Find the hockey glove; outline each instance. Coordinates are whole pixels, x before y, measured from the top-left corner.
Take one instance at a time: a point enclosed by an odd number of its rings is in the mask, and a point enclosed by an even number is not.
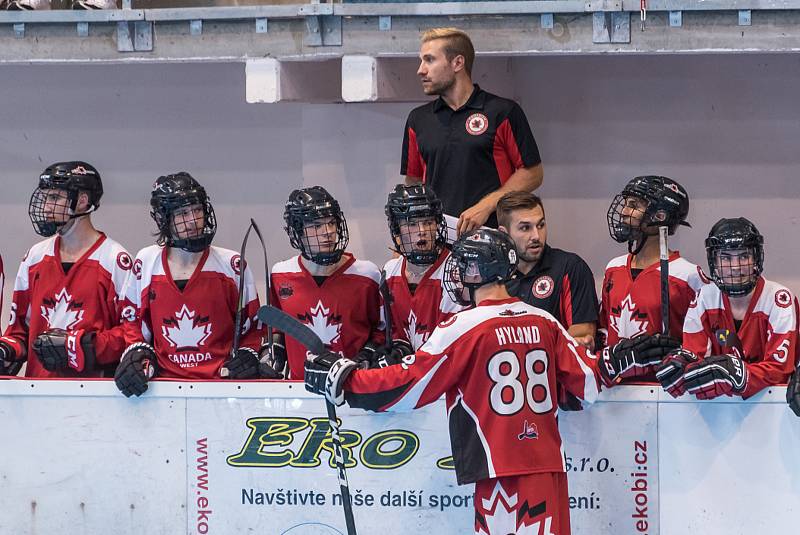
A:
[[[126,349],[116,370],[114,380],[120,391],[127,397],[134,395],[139,396],[147,390],[149,380],[157,373],[157,357],[152,347],[148,343],[141,342],[133,344]]]
[[[742,394],[746,390],[748,375],[747,367],[742,358],[736,355],[728,354],[710,356],[700,361],[687,365],[684,374],[685,390],[699,399],[712,399],[722,395]]]
[[[656,371],[656,377],[663,387],[672,397],[677,398],[685,393],[685,384],[684,373],[686,366],[698,360],[698,358],[693,352],[680,348],[666,356]]]
[[[609,387],[622,379],[646,375],[655,366],[661,363],[663,357],[680,346],[680,342],[676,339],[660,334],[651,335],[643,334],[630,339],[624,339],[610,348],[604,348],[599,364],[599,371],[604,384]]]
[[[25,359],[19,359],[17,356],[15,351],[12,346],[4,342],[0,341],[0,376],[16,376],[25,362]]]
[[[38,335],[34,340],[32,346],[33,351],[45,369],[52,372],[57,372],[67,369],[71,369],[78,373],[93,369],[95,360],[94,341],[95,333],[86,333],[82,330],[68,331],[61,329],[50,329]]]
[[[353,359],[356,363],[359,369],[365,369],[378,367],[378,359],[381,355],[383,349],[381,345],[371,341],[367,341],[363,348],[357,353]]]
[[[220,376],[224,378],[236,380],[239,379],[249,379],[259,376],[259,357],[257,352],[250,348],[242,347],[237,349],[236,353],[220,370]]]
[[[400,363],[404,357],[413,353],[414,351],[410,344],[404,340],[395,340],[392,344],[390,348],[383,348],[377,353],[375,362],[371,367],[383,368]]]
[[[787,402],[796,416],[800,417],[800,369],[797,369],[790,378],[787,388]]]
[[[310,355],[305,364],[305,387],[307,391],[324,396],[332,403],[338,406],[344,404],[343,384],[351,372],[359,366],[355,362],[330,351],[326,351],[320,355]]]
[[[269,345],[262,346],[260,352],[259,375],[264,378],[269,379],[284,379],[287,362],[287,354],[285,346],[283,342],[278,340],[273,339],[271,350]]]

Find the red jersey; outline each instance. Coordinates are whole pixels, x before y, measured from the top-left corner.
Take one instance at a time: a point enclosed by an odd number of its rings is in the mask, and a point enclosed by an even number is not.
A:
[[[113,365],[118,361],[125,346],[120,321],[121,304],[119,298],[132,264],[131,257],[122,246],[102,233],[97,240],[81,258],[77,260],[65,275],[60,254],[61,236],[54,236],[36,244],[27,252],[20,265],[15,282],[9,323],[2,340],[12,346],[18,355],[27,354],[26,377],[41,377],[76,376],[75,371],[50,372],[44,369],[31,348],[36,336],[49,329],[58,328],[71,331],[95,332],[96,369],[81,371],[81,376],[101,376],[101,367]]]
[[[445,248],[433,265],[429,267],[412,295],[405,273],[407,262],[404,257],[390,259],[384,266],[386,281],[392,300],[390,308],[393,339],[401,339],[409,342],[415,351],[422,346],[439,323],[465,308],[454,301],[442,286],[445,262],[450,253]]]
[[[734,347],[744,360],[748,373],[747,387],[742,396],[746,399],[768,386],[785,383],[793,371],[800,351],[798,343],[798,303],[792,293],[782,285],[759,277],[751,298],[749,306],[738,331],[732,316],[728,297],[715,284],[706,284],[688,310],[684,325],[683,346],[702,358],[711,355],[733,353]]]
[[[423,347],[400,364],[381,369],[354,370],[345,383],[346,399],[351,406],[382,411],[399,411],[417,408],[435,401],[445,392],[452,449],[458,483],[462,484],[490,478],[524,474],[565,471],[561,440],[557,425],[556,383],[561,383],[567,391],[590,404],[596,399],[600,385],[596,378],[597,360],[573,339],[549,313],[526,304],[515,297],[502,300],[484,300],[476,307],[458,313],[438,326]]]
[[[600,327],[607,330],[607,345],[612,346],[622,339],[632,338],[640,334],[656,334],[662,331],[660,280],[660,266],[657,262],[642,270],[634,280],[631,274],[632,255],[624,255],[614,259],[607,265],[601,290],[602,294],[599,319]],[[669,255],[669,320],[670,334],[680,339],[687,309],[701,287],[707,280],[698,266],[687,261],[676,251]]]
[[[308,325],[332,351],[352,358],[370,340],[382,342],[379,288],[380,272],[372,262],[356,260],[350,253],[345,253],[345,261],[319,285],[301,262],[299,255],[274,265],[271,275],[272,304]],[[289,378],[298,379],[303,377],[307,349],[290,337],[286,337],[286,347],[288,358]]]
[[[126,322],[125,338],[128,345],[143,341],[152,344],[157,355],[160,377],[194,379],[206,379],[219,378],[219,370],[229,358],[232,345],[236,311],[238,306],[238,288],[241,264],[239,253],[212,245],[203,252],[198,265],[182,291],[176,285],[168,267],[167,248],[154,245],[141,250],[134,261],[133,274],[126,283],[124,318]],[[264,329],[255,317],[260,304],[251,272],[246,267],[240,346],[260,350]]]

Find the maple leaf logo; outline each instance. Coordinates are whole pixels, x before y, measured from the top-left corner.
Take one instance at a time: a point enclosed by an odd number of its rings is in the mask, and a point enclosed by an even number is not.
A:
[[[649,325],[646,314],[636,311],[636,305],[629,294],[623,301],[621,305],[618,309],[612,309],[610,317],[610,322],[612,327],[617,333],[620,338],[632,338],[640,334],[645,334]]]
[[[185,303],[175,315],[175,318],[168,318],[164,319],[161,329],[164,337],[170,344],[178,350],[187,349],[195,349],[204,344],[207,339],[211,334],[211,325],[208,321],[208,317],[197,317],[196,311],[190,311]]]
[[[314,332],[326,346],[331,346],[339,340],[341,328],[341,317],[330,315],[330,309],[324,307],[321,300],[312,308],[308,314],[300,315],[300,319],[304,321]]]
[[[509,496],[498,481],[495,486],[489,499],[482,499],[483,510],[488,511],[484,515],[486,530],[481,527],[477,533],[493,534],[498,533],[502,534],[511,533],[519,535],[539,535],[541,521],[537,521],[527,526],[528,517],[535,511],[529,510],[526,502],[521,506],[519,514],[516,510],[518,499],[517,493]],[[545,527],[544,533],[551,533],[550,529],[552,521],[552,516],[544,517]],[[521,523],[518,527],[518,516]]]
[[[429,334],[427,325],[417,325],[417,318],[413,310],[411,310],[404,328],[404,333],[414,349],[415,350],[419,349],[427,341]]]
[[[55,299],[44,299],[44,304],[40,307],[42,316],[48,323],[50,329],[58,328],[66,330],[72,330],[83,318],[84,314],[80,303],[72,303],[72,296],[63,288],[59,293],[55,295]],[[71,311],[70,307],[74,308]]]

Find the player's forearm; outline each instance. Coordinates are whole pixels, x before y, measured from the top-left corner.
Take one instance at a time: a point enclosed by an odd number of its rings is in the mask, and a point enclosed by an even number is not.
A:
[[[594,342],[596,331],[596,324],[593,322],[589,322],[585,323],[577,323],[572,325],[567,329],[568,333],[582,345],[590,349],[594,347]]]
[[[125,335],[125,325],[120,324],[110,329],[96,332],[95,341],[95,355],[96,363],[100,365],[112,364],[119,361],[122,353],[127,346]]]
[[[511,191],[525,191],[529,192],[537,189],[543,184],[543,165],[540,163],[532,167],[527,168],[523,167],[516,170],[500,188],[489,194],[484,198],[487,202],[491,202],[495,206],[501,197],[505,194]]]

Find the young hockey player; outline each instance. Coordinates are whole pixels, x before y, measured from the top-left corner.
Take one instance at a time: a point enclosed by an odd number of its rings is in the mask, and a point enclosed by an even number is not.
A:
[[[100,376],[106,371],[111,375],[124,346],[121,335],[119,295],[133,262],[124,248],[93,227],[90,214],[97,210],[103,193],[101,177],[95,168],[86,162],[74,161],[52,164],[40,175],[38,185],[29,202],[29,215],[37,234],[48,238],[32,246],[23,259],[16,277],[11,309],[11,318],[4,334],[0,339],[0,359],[5,363],[6,373],[15,374],[22,363],[27,362],[25,376],[30,377]]]
[[[705,243],[710,277],[714,282],[702,287],[696,300],[689,307],[683,329],[683,349],[668,357],[656,374],[667,391],[676,397],[687,391],[700,399],[711,399],[721,395],[737,395],[748,398],[768,386],[785,383],[794,369],[798,353],[798,308],[796,299],[786,287],[762,277],[764,256],[762,236],[752,222],[741,217],[733,219],[721,219],[713,226]]]
[[[384,341],[380,328],[379,269],[371,262],[358,260],[346,250],[349,238],[346,220],[337,201],[321,185],[292,191],[286,204],[284,218],[290,243],[300,254],[276,264],[271,271],[272,304],[310,326],[332,351],[351,356],[364,349],[358,360],[369,360],[370,356]],[[287,359],[289,379],[302,379],[306,350],[292,338],[286,340],[281,333],[273,333],[273,354],[263,355],[261,373],[263,377],[275,379],[284,378]]]
[[[599,393],[599,377],[609,386],[641,367],[659,361],[665,353],[677,347],[677,341],[657,335],[625,340],[610,350],[606,348],[602,363],[574,340],[552,315],[508,295],[505,284],[518,264],[513,242],[505,233],[484,228],[465,233],[454,245],[445,265],[444,287],[456,302],[475,305],[440,324],[418,351],[404,357],[400,365],[379,369],[361,370],[356,363],[331,352],[309,357],[306,363],[306,389],[326,396],[331,402],[380,411],[400,411],[419,408],[446,395],[456,476],[459,484],[475,483],[475,533],[496,535],[526,531],[565,535],[570,533],[567,481],[556,418],[555,387],[560,381],[570,393],[591,404]]]
[[[244,269],[244,288],[240,347],[232,349],[235,319],[239,306],[239,286],[242,268],[240,256],[234,251],[211,245],[217,228],[214,210],[205,189],[188,173],[181,172],[157,178],[151,196],[151,215],[158,227],[158,242],[139,251],[125,289],[125,340],[127,344],[115,376],[117,387],[128,397],[145,393],[150,377],[197,379],[227,378],[232,379],[254,378],[258,375],[258,356],[263,330],[254,318],[260,303],[249,267]]]
[[[660,254],[658,228],[666,225],[669,235],[674,235],[680,225],[688,226],[689,198],[684,188],[672,179],[660,176],[640,176],[631,180],[612,202],[607,214],[609,233],[615,241],[628,244],[628,254],[613,259],[607,264],[601,289],[601,308],[599,316],[601,338],[606,337],[605,345],[612,346],[621,340],[644,334],[654,334],[662,331]],[[699,267],[682,258],[678,251],[669,251],[668,266],[669,304],[669,331],[675,338],[680,338],[686,311],[703,283],[703,276]],[[639,370],[638,380],[655,381],[653,368]]]

